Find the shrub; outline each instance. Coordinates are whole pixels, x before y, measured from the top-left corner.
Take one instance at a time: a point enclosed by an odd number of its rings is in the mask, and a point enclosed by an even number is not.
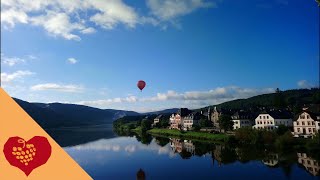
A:
[[[292,147],[294,144],[294,139],[291,133],[291,132],[287,131],[289,132],[287,132],[281,136],[279,136],[275,142],[275,147],[282,151],[286,151],[290,149],[292,149]]]

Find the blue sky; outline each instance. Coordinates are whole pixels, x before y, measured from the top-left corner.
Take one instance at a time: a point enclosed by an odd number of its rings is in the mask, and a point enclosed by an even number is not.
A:
[[[319,85],[319,8],[314,0],[250,0],[244,1],[218,0],[214,1],[196,0],[147,0],[138,2],[119,0],[77,0],[69,1],[55,0],[49,1],[1,0],[1,71],[2,87],[12,96],[33,102],[60,102],[82,104],[102,108],[110,108],[132,110],[143,112],[175,107],[197,108],[239,98],[245,98],[260,94],[273,92],[278,87],[283,90],[301,88],[308,88]],[[139,79],[145,80],[147,85],[142,93],[135,85]]]

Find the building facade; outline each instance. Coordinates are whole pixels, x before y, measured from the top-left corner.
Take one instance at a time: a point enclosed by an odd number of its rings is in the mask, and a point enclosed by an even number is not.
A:
[[[271,111],[269,112],[263,112],[258,115],[255,119],[255,125],[252,127],[259,130],[274,130],[279,127],[277,126],[283,125],[288,127],[292,127],[293,126],[292,119],[290,116],[290,114],[286,112],[276,111]]]
[[[308,138],[306,137],[311,137],[320,131],[320,117],[313,113],[305,111],[303,111],[303,112],[296,116],[293,123],[293,128],[294,132],[293,133],[294,137],[303,137]]]
[[[245,127],[252,127],[253,123],[253,119],[251,115],[248,113],[243,112],[239,111],[241,112],[237,112],[231,116],[233,123],[234,121],[233,128],[234,130]]]

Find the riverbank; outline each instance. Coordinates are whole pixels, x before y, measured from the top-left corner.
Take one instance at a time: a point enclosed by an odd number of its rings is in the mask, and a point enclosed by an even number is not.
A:
[[[157,128],[149,130],[146,132],[154,136],[170,137],[177,138],[193,140],[193,139],[198,140],[203,140],[221,142],[228,142],[230,139],[231,135],[221,134],[212,134],[204,132],[194,132],[192,131],[182,132],[178,130],[168,129],[155,129]]]

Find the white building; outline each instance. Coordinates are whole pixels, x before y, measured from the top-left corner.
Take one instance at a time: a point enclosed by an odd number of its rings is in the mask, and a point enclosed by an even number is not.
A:
[[[288,127],[292,127],[293,126],[291,116],[289,113],[281,111],[271,111],[269,112],[263,112],[258,115],[255,120],[255,124],[253,127],[253,128],[261,130],[264,129],[269,130],[273,130],[277,128],[278,128],[279,125],[283,125]]]
[[[303,112],[296,116],[293,123],[293,128],[294,132],[293,133],[294,137],[306,137],[304,138],[310,137],[314,135],[318,132],[320,131],[320,116],[313,113],[307,111],[303,111]]]
[[[239,111],[241,112],[237,112],[231,116],[233,123],[234,121],[233,128],[234,130],[245,127],[252,127],[253,123],[252,116],[248,113],[243,112]]]
[[[153,123],[152,126],[154,126],[158,123],[163,119],[163,115],[160,115],[155,118]]]
[[[185,131],[192,129],[192,128],[194,125],[198,125],[201,118],[200,116],[202,115],[199,113],[192,113],[188,114],[189,115],[183,117],[182,120],[182,126],[183,130],[187,130]]]

